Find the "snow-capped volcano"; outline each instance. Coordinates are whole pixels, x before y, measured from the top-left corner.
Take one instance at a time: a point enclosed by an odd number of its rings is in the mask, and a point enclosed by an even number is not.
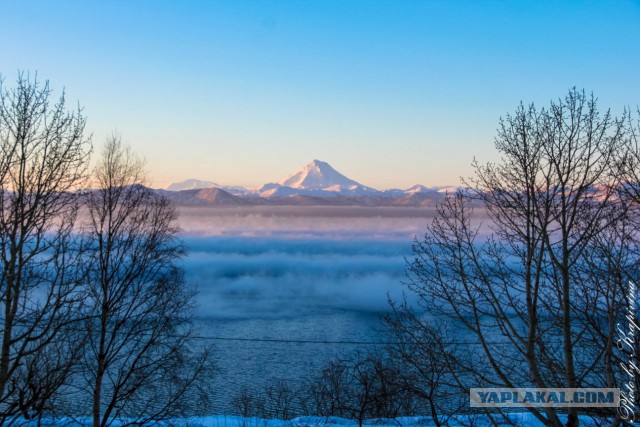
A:
[[[338,206],[432,206],[454,187],[426,187],[418,184],[406,190],[392,189],[381,191],[364,185],[343,175],[326,162],[318,160],[314,160],[301,169],[276,183],[270,182],[255,190],[241,187],[222,186],[214,182],[192,179],[173,184],[166,190],[161,190],[179,205],[244,206],[261,205],[311,206],[315,205]]]
[[[337,171],[327,163],[319,160],[314,160],[301,170],[278,182],[280,186],[301,190],[318,190],[333,191],[356,190],[360,189],[365,190],[373,190],[355,181],[348,178]]]

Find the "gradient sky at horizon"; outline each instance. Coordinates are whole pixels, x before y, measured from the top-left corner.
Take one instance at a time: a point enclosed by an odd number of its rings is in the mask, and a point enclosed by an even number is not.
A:
[[[282,179],[314,159],[324,160],[352,179],[376,188],[406,188],[417,183],[428,185],[458,184],[460,176],[470,176],[473,157],[481,161],[497,160],[493,140],[499,117],[513,111],[521,101],[542,106],[562,96],[573,86],[591,91],[599,98],[601,110],[610,107],[614,113],[640,105],[640,3],[636,1],[581,2],[529,1],[310,1],[19,1],[0,0],[0,74],[11,87],[19,70],[36,71],[41,79],[49,79],[54,89],[66,88],[69,105],[84,105],[96,149],[115,128],[147,161],[151,181],[157,188],[191,177],[227,184],[257,186]]]

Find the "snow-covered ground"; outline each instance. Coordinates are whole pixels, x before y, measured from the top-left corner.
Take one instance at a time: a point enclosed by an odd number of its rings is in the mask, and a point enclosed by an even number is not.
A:
[[[298,417],[288,421],[256,418],[247,418],[231,416],[212,416],[210,417],[189,419],[184,427],[358,427],[358,421],[334,417]],[[365,420],[363,424],[368,427],[427,427],[436,426],[431,417],[403,417],[394,419],[373,419]],[[472,425],[480,427],[492,425],[489,420],[481,416],[470,418],[466,416],[460,416],[457,420],[449,419],[447,425],[451,427]],[[510,419],[518,425],[527,426],[544,426],[532,414],[524,412],[510,415]],[[588,417],[581,418],[580,426],[597,425]],[[565,421],[562,416],[560,420]]]
[[[221,415],[176,419],[156,424],[165,427],[358,427],[358,421],[350,420],[337,417],[322,417],[302,416],[287,421],[283,420]],[[436,426],[431,417],[402,417],[394,419],[373,419],[365,420],[363,425],[369,427],[429,427]],[[479,415],[472,418],[468,416],[461,416],[456,419],[449,419],[446,425],[451,427],[464,426],[472,426],[481,427],[493,425],[484,417]],[[41,426],[49,425],[59,427],[84,427],[91,426],[91,419],[87,417],[73,420],[61,419],[51,420],[52,423],[42,422]],[[515,425],[528,426],[544,426],[531,414],[524,412],[511,414],[510,418]],[[580,426],[594,426],[599,425],[588,417],[581,417]],[[124,421],[112,423],[112,427],[117,427],[127,423]],[[38,422],[34,421],[25,424],[36,426]],[[562,422],[567,421],[561,416]],[[24,425],[18,421],[18,425]]]

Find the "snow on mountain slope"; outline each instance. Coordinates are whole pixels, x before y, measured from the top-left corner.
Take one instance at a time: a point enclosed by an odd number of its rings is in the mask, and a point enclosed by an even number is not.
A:
[[[331,191],[352,191],[360,189],[368,189],[370,188],[348,178],[337,171],[327,163],[319,160],[314,160],[301,170],[278,182],[279,185],[296,189],[320,190]]]
[[[188,179],[177,183],[173,183],[167,187],[167,191],[178,191],[200,189],[216,187],[220,186],[214,182],[196,179]]]
[[[194,179],[188,179],[177,183],[173,183],[167,187],[167,191],[176,191],[193,190],[200,189],[217,188],[222,189],[232,194],[237,195],[244,194],[250,192],[246,188],[239,186],[226,186],[218,184],[214,182],[204,180]]]
[[[406,190],[405,191],[406,194],[410,194],[426,192],[430,191],[430,189],[422,185],[418,184],[417,184]]]
[[[447,193],[454,194],[459,188],[460,187],[452,186],[439,186],[441,187],[436,187],[438,192],[439,193]]]
[[[299,171],[282,180],[277,183],[268,183],[258,190],[258,194],[262,197],[276,198],[281,197],[290,197],[294,195],[300,195],[323,198],[334,197],[337,195],[350,196],[357,196],[378,195],[379,191],[361,184],[345,176],[337,171],[327,163],[319,160],[314,160]]]
[[[326,162],[318,160],[314,160],[301,169],[276,183],[269,183],[256,190],[239,187],[218,185],[214,182],[195,179],[190,179],[170,185],[166,191],[173,194],[169,197],[180,204],[208,204],[222,206],[258,205],[262,204],[307,205],[315,204],[322,205],[393,206],[429,206],[443,198],[446,192],[455,191],[456,187],[426,187],[418,184],[406,190],[394,189],[380,191],[362,184],[343,175]],[[204,189],[211,189],[211,192],[198,192]],[[214,189],[222,189],[224,193],[217,193]],[[237,196],[232,198],[227,196]]]

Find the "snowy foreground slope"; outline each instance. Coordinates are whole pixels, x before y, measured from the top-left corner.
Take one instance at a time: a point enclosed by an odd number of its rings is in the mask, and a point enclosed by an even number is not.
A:
[[[235,416],[216,415],[214,416],[177,419],[161,422],[155,425],[171,427],[358,427],[357,421],[334,417],[314,417],[308,416],[298,417],[287,421],[275,419],[250,418]],[[369,427],[431,427],[436,425],[430,417],[402,417],[394,419],[373,419],[365,420],[363,425]],[[451,427],[464,426],[474,426],[481,427],[493,425],[482,415],[476,416],[459,416],[456,420],[450,419],[444,424]],[[40,426],[72,427],[87,427],[92,425],[90,418],[76,420],[58,419],[49,423],[41,421]],[[525,412],[511,414],[510,418],[515,425],[528,426],[544,426],[533,415]],[[595,423],[588,417],[581,417],[580,426],[591,426],[602,425]],[[38,426],[37,420],[23,423],[18,422],[19,425]],[[112,426],[117,427],[128,423],[124,420],[120,422],[114,422]],[[565,417],[560,416],[562,422],[566,421]]]
[[[185,427],[305,427],[358,427],[357,421],[334,417],[299,417],[289,421],[276,420],[272,419],[248,418],[229,416],[211,416],[213,417],[195,418],[189,421]],[[394,419],[375,419],[365,420],[363,424],[368,427],[427,427],[436,426],[431,417],[403,417]],[[493,425],[487,420],[479,416],[471,418],[462,415],[457,422],[451,419],[445,424],[452,427],[471,425],[481,427]],[[514,423],[524,426],[544,426],[534,416],[528,413],[515,413],[510,417]],[[596,426],[589,418],[583,418],[579,421],[581,426]],[[562,422],[567,421],[561,416]]]

